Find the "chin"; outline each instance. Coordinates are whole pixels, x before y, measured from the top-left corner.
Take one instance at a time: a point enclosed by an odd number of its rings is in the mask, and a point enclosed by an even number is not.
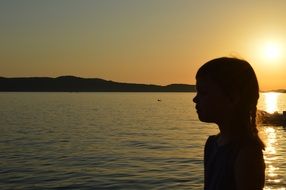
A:
[[[208,123],[214,123],[214,122],[211,118],[204,116],[200,114],[198,114],[198,117],[200,121]]]
[[[213,121],[204,119],[200,119],[201,122],[210,123],[215,123]]]

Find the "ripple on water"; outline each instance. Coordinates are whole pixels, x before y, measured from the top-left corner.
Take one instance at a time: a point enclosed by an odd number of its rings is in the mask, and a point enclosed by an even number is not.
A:
[[[0,126],[1,131],[0,148],[0,189],[95,189],[187,189],[198,190],[203,188],[203,146],[208,135],[217,133],[216,127],[198,121],[192,100],[194,94],[186,93],[14,93],[0,94]],[[286,153],[285,128],[269,126],[263,126],[261,131],[264,135],[267,148],[264,153],[266,164],[266,189],[280,189],[286,186],[285,182],[286,164],[285,159]],[[164,101],[157,103],[158,97]]]

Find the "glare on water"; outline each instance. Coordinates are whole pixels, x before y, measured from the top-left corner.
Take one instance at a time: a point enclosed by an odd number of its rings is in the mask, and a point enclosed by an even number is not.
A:
[[[275,156],[277,152],[276,148],[277,142],[276,133],[275,128],[271,127],[267,127],[263,129],[266,135],[265,144],[266,142],[266,147],[264,152],[265,158],[264,157],[266,165],[267,163],[266,176],[269,178],[267,179],[269,182],[278,183],[282,180],[276,178],[278,177],[278,176],[277,172],[279,171],[279,168],[274,165],[275,162],[277,162],[277,157]]]
[[[277,140],[277,132],[275,128],[270,126],[268,127],[263,128],[263,133],[265,134],[265,138],[264,140],[266,144],[266,147],[264,153],[264,157],[266,165],[266,172],[265,170],[266,178],[266,184],[270,184],[263,189],[266,190],[274,190],[272,189],[285,190],[286,188],[284,187],[280,187],[274,188],[283,182],[282,176],[284,172],[278,167],[278,163],[282,161],[280,160],[279,159],[279,154],[277,148],[279,146],[279,142]]]
[[[285,153],[284,146],[281,141],[282,136],[280,131],[284,129],[280,126],[269,126],[265,126],[260,129],[261,135],[263,139],[266,146],[264,153],[264,157],[266,166],[265,176],[266,174],[266,186],[263,190],[271,190],[275,189],[280,190],[286,190],[283,182],[284,178],[285,168],[281,168],[279,162],[283,162],[284,160],[282,155]],[[269,113],[280,112],[283,110],[279,110],[279,99],[280,93],[270,92],[272,93],[262,93],[262,97],[260,102],[261,104],[259,109],[261,109]],[[281,186],[282,183],[282,188]]]
[[[194,93],[0,93],[0,129],[1,133],[0,150],[0,189],[47,189],[56,188],[101,189],[189,189],[198,190],[203,188],[203,148],[208,135],[218,134],[216,125],[203,123],[198,120],[192,100]],[[266,146],[264,157],[266,165],[266,178],[264,190],[286,190],[286,165],[285,161],[286,149],[285,137],[286,133],[286,127],[268,125],[258,127]],[[266,93],[261,93],[257,109],[272,112],[286,110],[286,94]],[[163,101],[158,102],[158,98]]]
[[[269,113],[273,113],[278,110],[278,98],[280,94],[279,93],[271,92],[270,93],[266,93],[264,94],[265,98],[265,101],[264,102],[266,110],[265,111]]]

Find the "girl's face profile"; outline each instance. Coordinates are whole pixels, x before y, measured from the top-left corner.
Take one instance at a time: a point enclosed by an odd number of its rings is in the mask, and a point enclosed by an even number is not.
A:
[[[201,77],[197,79],[196,84],[197,93],[193,100],[196,104],[196,108],[198,115],[199,119],[204,122],[219,123],[223,122],[225,119],[229,114],[231,110],[230,109],[231,104],[229,100],[225,95],[217,84],[212,80],[208,77]]]

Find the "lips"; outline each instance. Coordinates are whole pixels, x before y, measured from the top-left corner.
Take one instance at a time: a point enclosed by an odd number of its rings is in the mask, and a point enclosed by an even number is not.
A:
[[[195,107],[197,112],[199,112],[199,109],[197,105],[196,107]]]

